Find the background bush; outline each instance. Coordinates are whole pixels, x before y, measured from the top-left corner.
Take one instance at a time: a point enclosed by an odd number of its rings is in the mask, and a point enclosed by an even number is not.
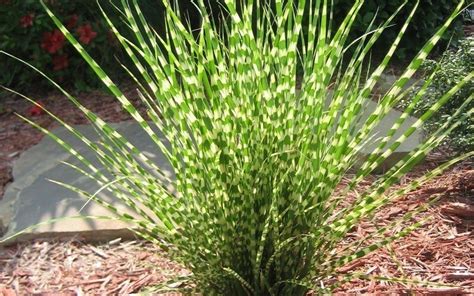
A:
[[[403,40],[397,53],[398,59],[405,59],[414,55],[451,13],[460,2],[459,0],[421,0],[419,7]],[[367,0],[354,24],[352,35],[353,39],[363,34],[374,16],[377,12],[376,24],[386,20],[399,6],[403,4],[404,0]],[[377,49],[384,50],[387,44],[394,40],[396,35],[399,31],[401,25],[408,15],[410,9],[404,9],[396,19],[393,27],[385,31],[383,36],[378,40]],[[443,37],[439,48],[445,46],[451,37],[453,37],[454,42],[463,35],[462,28],[462,17],[459,17],[454,23],[451,28]],[[352,0],[334,0],[335,6],[334,14],[336,23],[340,23],[354,1]],[[414,5],[416,1],[409,1],[409,6]],[[385,50],[380,53],[385,55]]]
[[[0,48],[30,62],[44,71],[54,79],[60,81],[65,85],[81,90],[100,85],[98,81],[89,69],[84,65],[72,47],[54,27],[37,0],[0,0]],[[69,24],[73,33],[80,39],[93,56],[108,72],[117,75],[121,70],[115,56],[121,56],[121,50],[99,14],[95,0],[74,1],[70,0],[49,0],[48,3],[65,24]],[[405,37],[397,54],[399,59],[404,59],[415,53],[455,7],[459,0],[421,0],[420,6],[410,28]],[[379,9],[376,24],[386,20],[405,0],[367,0],[353,27],[352,38],[356,38],[363,34],[375,13]],[[25,71],[24,66],[8,58],[1,58],[0,69],[9,69],[0,75],[0,85],[16,88],[31,87],[34,80],[34,88],[48,85],[30,71]],[[145,0],[140,2],[147,19],[159,32],[163,33],[163,9],[157,1]],[[386,31],[376,46],[380,53],[384,54],[385,47],[394,39],[399,29],[399,25],[406,19],[409,9],[405,9],[397,20],[395,26]],[[181,10],[194,28],[199,27],[199,17],[196,9],[190,0],[179,1]],[[354,0],[334,0],[334,26],[338,25]],[[462,22],[460,18],[444,38],[449,39],[454,33],[454,41],[462,35]],[[210,5],[216,13],[220,1],[210,0]],[[100,4],[107,5],[109,1],[104,1]]]
[[[436,71],[433,81],[426,94],[423,99],[418,102],[415,108],[415,115],[419,116],[428,110],[439,97],[445,93],[470,73],[474,70],[474,37],[468,37],[468,38],[460,40],[459,45],[451,50],[446,51],[438,61],[429,60],[423,65],[427,72]],[[457,93],[453,97],[447,104],[443,106],[437,114],[429,121],[425,123],[425,129],[429,134],[441,126],[443,122],[461,106],[474,91],[474,81],[470,81]],[[470,151],[474,150],[474,120],[471,118],[461,122],[460,126],[453,131],[445,144],[448,144],[461,151]],[[474,103],[471,102],[467,109],[474,108]],[[404,101],[403,106],[407,105],[410,101]]]
[[[81,90],[91,86],[98,86],[99,81],[88,67],[83,62],[72,46],[55,26],[37,0],[2,0],[0,4],[0,48],[15,55],[24,60],[28,61],[54,79],[70,87]],[[68,28],[105,68],[117,73],[119,71],[113,71],[118,65],[115,56],[120,55],[121,51],[114,37],[98,14],[96,1],[51,0],[46,2],[56,11]],[[36,90],[47,84],[35,74],[27,70],[24,65],[12,59],[2,58],[0,62],[0,69],[7,69],[0,76],[0,84],[18,89],[23,88],[30,90]]]

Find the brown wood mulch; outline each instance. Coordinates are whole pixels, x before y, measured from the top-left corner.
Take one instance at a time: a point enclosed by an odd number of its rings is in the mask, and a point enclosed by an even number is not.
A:
[[[354,272],[368,276],[409,279],[414,282],[402,283],[396,283],[384,281],[353,280],[342,285],[337,291],[339,295],[354,294],[367,294],[371,295],[390,294],[398,294],[407,295],[411,293],[427,295],[474,295],[474,177],[473,162],[465,161],[409,194],[384,208],[371,219],[362,221],[354,231],[349,234],[349,240],[340,246],[342,250],[348,242],[355,240],[360,240],[403,215],[407,212],[427,203],[431,198],[440,198],[437,202],[426,211],[415,216],[409,223],[414,223],[426,218],[431,218],[425,224],[406,237],[396,241],[389,246],[363,258],[355,261],[339,270],[344,273]],[[418,176],[434,167],[438,162],[434,159],[417,168],[414,172],[407,175],[395,189],[406,184]],[[447,285],[436,287],[432,286],[424,288],[422,282],[443,283]],[[439,161],[445,157],[433,154]],[[409,224],[403,223],[398,229]]]
[[[357,272],[369,276],[408,278],[412,280],[444,283],[450,286],[424,288],[421,284],[366,280],[353,280],[343,284],[336,291],[336,295],[356,295],[407,294],[414,293],[430,295],[474,295],[474,168],[472,162],[466,161],[385,208],[372,219],[362,222],[358,228],[352,231],[346,243],[364,237],[435,196],[440,197],[439,201],[427,211],[418,215],[412,222],[428,216],[434,217],[429,222],[406,237],[341,269],[343,273]],[[0,249],[0,296],[9,295],[125,295],[136,292],[188,272],[180,266],[166,259],[161,251],[149,243],[138,241],[115,241],[98,244],[85,243],[81,238],[62,240],[37,240]],[[0,197],[11,178],[11,167],[14,160],[24,151],[41,140],[41,133],[20,120],[14,113],[32,116],[31,106],[22,100],[8,98],[1,102],[3,109],[0,114]],[[110,122],[129,120],[112,97],[98,92],[79,94],[80,102]],[[61,95],[54,93],[37,99],[54,112],[58,114],[69,123],[82,124],[87,122]],[[445,157],[443,153],[434,153],[426,163],[402,180],[400,187],[442,162]],[[57,125],[44,114],[38,114],[33,118],[44,127],[52,128]],[[368,180],[356,190],[361,191],[372,183]],[[132,93],[134,89],[128,88],[126,93]]]
[[[162,252],[151,244],[139,241],[130,241],[122,242],[117,240],[99,245],[93,245],[85,243],[79,239],[69,239],[64,241],[54,240],[38,240],[6,248],[0,255],[0,295],[56,295],[60,293],[64,295],[128,295],[150,285],[164,282],[178,275],[187,275],[187,271],[177,264],[163,257]]]

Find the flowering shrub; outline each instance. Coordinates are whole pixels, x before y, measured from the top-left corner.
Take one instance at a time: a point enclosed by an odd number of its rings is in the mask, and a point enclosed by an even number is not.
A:
[[[97,86],[98,81],[89,69],[80,63],[80,58],[74,51],[71,45],[64,41],[64,37],[54,26],[46,15],[37,0],[0,0],[0,49],[14,54],[22,59],[30,61],[33,65],[43,70],[51,77],[77,89],[83,89],[87,86]],[[46,1],[55,11],[65,25],[84,46],[92,52],[94,57],[110,73],[117,75],[116,69],[118,64],[113,56],[122,54],[114,37],[109,30],[101,17],[97,14],[96,1],[92,0],[77,1],[67,0],[55,1]],[[404,58],[407,52],[412,52],[429,37],[440,23],[453,9],[458,0],[451,2],[442,1],[429,5],[428,0],[422,0],[422,8],[416,13],[421,17],[415,17],[412,28],[408,32],[397,54],[399,58]],[[379,7],[378,22],[386,19],[403,1],[386,1],[370,0],[361,8],[361,12],[354,24],[352,37],[357,37],[362,34]],[[46,85],[43,80],[35,80],[32,71],[23,71],[23,66],[8,59],[1,59],[0,64],[1,69],[9,69],[0,75],[0,84],[11,87],[32,87],[28,82],[34,80]],[[148,20],[156,31],[163,35],[163,8],[156,1],[148,0],[140,1]],[[184,14],[190,21],[195,30],[200,24],[198,12],[190,1],[179,1]],[[341,22],[341,16],[345,15],[347,8],[351,6],[352,0],[335,0],[334,11],[335,25]],[[398,30],[396,26],[387,31],[378,44],[389,44],[396,34]],[[211,8],[217,11],[222,0],[209,1]],[[455,32],[461,31],[459,20],[453,28]],[[103,1],[101,5],[107,6],[110,1]],[[400,19],[406,18],[402,12]],[[448,39],[452,34],[445,34]],[[35,88],[42,85],[34,84]]]
[[[85,24],[77,29],[77,33],[79,34],[79,40],[84,44],[90,44],[95,37],[97,36],[97,32],[94,32],[92,29],[90,24]]]
[[[61,50],[64,44],[64,35],[58,30],[56,29],[51,32],[45,32],[43,35],[41,44],[41,48],[47,52],[51,54],[54,54],[60,50]]]
[[[1,0],[0,5],[0,49],[10,52],[21,58],[29,61],[36,67],[44,71],[54,79],[61,81],[70,87],[81,90],[99,85],[99,81],[88,67],[84,67],[80,57],[69,43],[65,42],[65,37],[54,25],[48,17],[38,1],[34,0]],[[91,50],[95,58],[99,60],[102,65],[113,73],[117,63],[114,57],[121,53],[107,27],[97,13],[95,0],[79,1],[64,0],[62,1],[49,1],[49,5],[60,15],[69,31],[78,38],[82,45]],[[24,66],[9,59],[0,59],[0,69],[9,69],[0,75],[0,84],[10,87],[22,87],[28,89],[46,86],[42,80],[38,80],[33,71],[25,71]],[[31,81],[42,81],[37,84],[31,85]]]

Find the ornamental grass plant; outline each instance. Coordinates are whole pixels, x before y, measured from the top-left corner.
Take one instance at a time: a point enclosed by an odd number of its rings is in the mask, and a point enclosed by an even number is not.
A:
[[[128,140],[52,81],[87,117],[102,139],[100,143],[93,142],[55,115],[49,113],[94,152],[106,170],[101,170],[72,146],[49,131],[41,129],[81,161],[82,165],[72,167],[98,183],[102,190],[114,195],[137,214],[130,215],[97,197],[97,193],[84,191],[69,184],[61,184],[110,209],[112,217],[129,223],[136,234],[162,247],[172,259],[183,264],[192,272],[188,278],[198,292],[208,295],[304,295],[310,290],[326,294],[346,280],[366,276],[358,274],[338,275],[338,268],[366,255],[413,231],[423,223],[416,214],[425,209],[429,204],[406,214],[360,241],[352,241],[343,248],[338,248],[351,230],[363,219],[370,218],[379,210],[430,179],[461,159],[472,156],[472,152],[456,158],[397,190],[389,190],[460,122],[449,119],[423,143],[401,159],[347,205],[341,206],[351,192],[465,84],[474,78],[472,72],[439,98],[416,122],[399,136],[394,136],[411,113],[431,82],[430,76],[391,128],[385,131],[379,129],[379,124],[396,104],[410,92],[406,85],[463,7],[463,0],[433,37],[427,42],[395,83],[378,101],[377,108],[367,117],[362,116],[378,80],[389,64],[420,2],[407,1],[383,24],[371,23],[365,34],[356,40],[348,40],[352,25],[364,1],[355,1],[341,25],[335,30],[331,30],[332,14],[331,0],[223,1],[224,22],[215,23],[203,0],[195,1],[202,18],[201,28],[193,33],[172,2],[162,0],[166,10],[166,36],[157,34],[144,18],[137,0],[123,1],[117,10],[134,35],[122,33],[104,12],[104,17],[136,68],[124,68],[136,82],[141,100],[147,107],[147,116],[142,115],[52,12],[44,7],[57,26],[136,122],[142,127],[173,168],[174,177],[170,177]],[[405,23],[399,25],[399,32],[380,64],[365,72],[372,46],[403,8],[411,11]],[[455,114],[460,120],[472,116],[473,110],[463,108],[474,98],[472,94]],[[361,165],[358,156],[368,144],[376,146]],[[348,184],[341,190],[335,190],[349,170],[354,171]],[[307,16],[308,31],[302,32],[303,16]]]

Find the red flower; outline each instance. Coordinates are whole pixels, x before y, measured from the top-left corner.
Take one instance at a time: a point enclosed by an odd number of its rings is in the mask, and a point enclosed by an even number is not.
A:
[[[33,25],[34,16],[32,14],[28,14],[23,16],[20,18],[20,26],[24,28],[25,28],[29,27]]]
[[[97,36],[97,32],[93,31],[90,24],[86,24],[82,26],[80,26],[77,30],[78,35],[79,33],[79,39],[82,43],[87,45],[88,44]]]
[[[71,30],[72,29],[76,26],[79,18],[78,15],[74,14],[75,15],[71,15],[66,24],[67,29]]]
[[[51,32],[47,32],[43,33],[43,36],[41,46],[44,50],[51,54],[55,53],[63,47],[65,39],[64,35],[57,29],[55,29],[55,30]]]
[[[37,102],[38,105],[35,105],[29,108],[28,110],[28,114],[31,116],[37,116],[41,115],[45,113],[43,109],[40,107],[43,107],[43,103],[40,101]]]
[[[58,55],[53,57],[52,61],[53,65],[53,70],[56,71],[58,71],[67,68],[69,64],[68,57],[66,54],[61,54],[63,55]]]

